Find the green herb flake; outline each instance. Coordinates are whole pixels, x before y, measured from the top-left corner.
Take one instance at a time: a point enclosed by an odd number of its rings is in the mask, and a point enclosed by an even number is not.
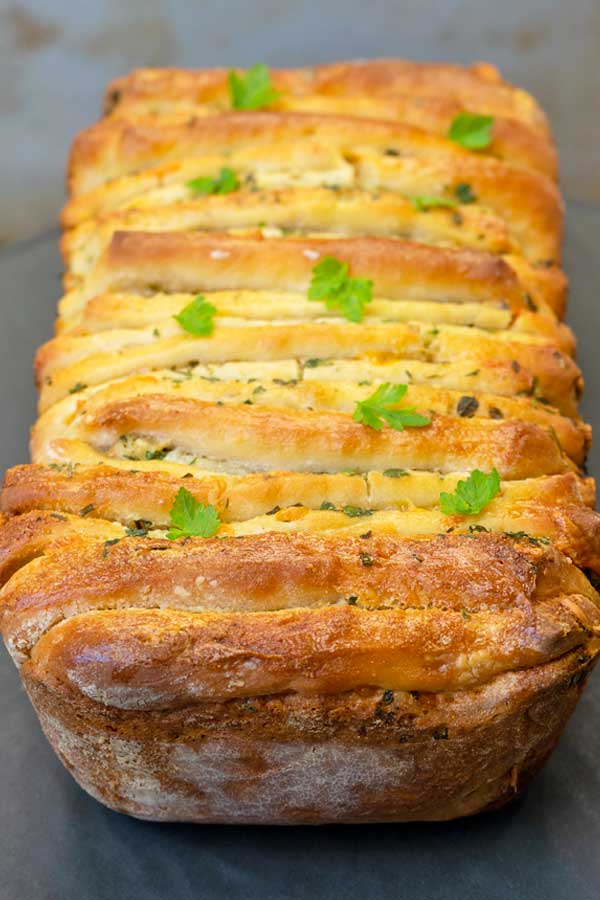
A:
[[[181,487],[176,496],[170,512],[171,528],[166,535],[169,540],[175,540],[182,537],[200,536],[206,538],[213,536],[220,526],[220,520],[216,510],[212,505],[206,505],[196,501],[189,491]]]
[[[317,358],[309,358],[304,361],[304,368],[315,368],[320,366],[331,365],[331,361],[327,359]]]
[[[181,312],[173,317],[185,331],[195,336],[208,336],[213,333],[214,328],[213,317],[216,312],[216,307],[212,304],[206,301],[203,295],[199,295],[189,304],[183,308]]]
[[[69,390],[69,393],[72,394],[80,392],[86,389],[87,385],[81,382],[78,382],[72,386]]]
[[[74,473],[74,469],[79,465],[71,462],[66,463],[49,463],[48,468],[58,472],[66,472],[68,478],[72,478]]]
[[[147,450],[145,453],[145,460],[162,460],[167,455],[168,451],[167,449],[157,449],[155,450]]]
[[[458,205],[458,201],[451,198],[434,195],[416,195],[409,198],[416,211],[427,211],[433,208],[438,208],[442,207],[449,208],[453,208]]]
[[[88,514],[92,512],[95,508],[93,504],[89,504],[85,506],[79,511],[79,515],[83,517],[87,516]]]
[[[320,506],[320,510],[335,510],[336,508],[334,503],[326,500],[322,502]]]
[[[431,424],[431,419],[415,412],[414,406],[397,410],[396,405],[406,395],[407,388],[406,384],[394,385],[385,382],[369,397],[363,401],[358,401],[353,416],[354,421],[379,431],[381,430],[384,422],[394,429],[400,431],[407,427],[423,427]]]
[[[373,514],[373,510],[358,507],[350,505],[346,505],[342,508],[342,512],[347,516],[350,517],[359,517],[370,516]]]
[[[111,539],[105,541],[103,546],[102,557],[107,559],[109,551],[109,548],[119,542],[121,538],[117,538]]]
[[[383,475],[387,477],[393,478],[397,478],[409,476],[410,473],[406,470],[398,468],[391,468],[383,471]]]
[[[455,116],[449,128],[447,135],[450,140],[469,150],[482,150],[488,147],[492,140],[492,128],[494,121],[493,116],[461,112]]]
[[[511,532],[513,531],[505,531],[504,534],[511,539],[520,540],[526,540],[534,546],[542,546],[550,544],[550,539],[543,537],[539,537],[533,536],[523,531]]]
[[[146,537],[148,532],[147,528],[130,527],[126,527],[125,531],[128,536],[133,537]]]
[[[211,194],[224,195],[239,190],[240,186],[239,180],[235,172],[231,169],[223,166],[216,177],[202,176],[186,182],[186,187],[195,194],[202,195],[213,195]]]
[[[315,369],[319,366],[321,366],[328,361],[327,360],[319,359],[304,359],[304,369]]]
[[[280,97],[280,92],[275,91],[272,86],[269,68],[265,64],[259,63],[251,67],[242,75],[238,75],[234,70],[230,70],[228,76],[228,84],[232,108],[239,110],[253,110],[268,106],[276,101]]]
[[[454,192],[457,199],[462,205],[470,204],[476,202],[478,198],[473,192],[470,184],[465,182],[459,182],[455,187]]]
[[[451,494],[443,491],[440,495],[440,505],[442,512],[446,515],[478,515],[500,491],[500,475],[494,466],[491,473],[487,474],[477,469],[473,471],[465,481],[459,481],[455,493]]]
[[[331,310],[337,309],[344,317],[350,321],[358,323],[362,321],[366,305],[372,301],[372,294],[373,282],[369,279],[348,277],[349,263],[327,256],[314,266],[308,293],[308,300],[325,302],[327,308]]]

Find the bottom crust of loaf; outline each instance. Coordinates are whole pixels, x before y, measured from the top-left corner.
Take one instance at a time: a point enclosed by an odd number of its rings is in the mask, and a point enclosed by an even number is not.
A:
[[[595,658],[579,650],[545,665],[506,674],[480,688],[460,693],[424,694],[367,689],[329,696],[284,695],[196,705],[154,712],[122,710],[92,702],[85,697],[59,694],[45,683],[43,674],[23,667],[25,685],[50,743],[82,788],[110,808],[142,819],[204,823],[303,824],[446,820],[501,806],[519,794],[550,754],[576,704]]]

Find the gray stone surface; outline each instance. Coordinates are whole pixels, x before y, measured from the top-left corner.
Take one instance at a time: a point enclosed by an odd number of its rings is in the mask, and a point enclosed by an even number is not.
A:
[[[0,0],[0,242],[31,235],[54,224],[61,203],[64,163],[72,137],[98,114],[102,89],[108,79],[140,65],[209,66],[219,64],[247,65],[260,60],[273,65],[293,65],[342,58],[400,55],[424,60],[443,58],[465,62],[487,57],[500,66],[506,77],[527,87],[538,97],[551,116],[562,155],[563,183],[568,196],[600,200],[597,148],[600,143],[600,111],[598,101],[598,60],[600,56],[600,0],[409,0],[369,0],[321,0],[313,3],[294,0],[205,0]]]

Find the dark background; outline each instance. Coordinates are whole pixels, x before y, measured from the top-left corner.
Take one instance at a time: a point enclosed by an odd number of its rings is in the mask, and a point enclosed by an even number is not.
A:
[[[30,362],[36,347],[50,335],[60,288],[60,265],[53,228],[62,199],[62,177],[67,150],[75,131],[95,118],[106,80],[141,64],[211,65],[265,61],[274,65],[294,65],[342,57],[403,55],[418,59],[444,58],[468,62],[484,57],[500,65],[506,76],[535,92],[552,117],[562,155],[563,183],[569,202],[566,266],[574,284],[569,318],[579,338],[579,358],[588,382],[583,415],[599,426],[600,371],[598,286],[600,282],[600,178],[597,165],[600,122],[596,95],[600,44],[599,0],[471,2],[448,0],[294,3],[284,0],[188,3],[163,0],[82,0],[12,3],[0,2],[0,243],[0,422],[0,470],[26,459],[28,429],[36,414]],[[600,893],[600,676],[597,672],[553,758],[520,804],[496,814],[448,824],[321,828],[195,827],[141,823],[106,810],[79,790],[47,745],[7,654],[0,649],[0,900],[183,900],[189,898],[245,900],[392,900],[539,900],[598,900]],[[600,474],[600,445],[597,441],[589,463],[592,473]]]

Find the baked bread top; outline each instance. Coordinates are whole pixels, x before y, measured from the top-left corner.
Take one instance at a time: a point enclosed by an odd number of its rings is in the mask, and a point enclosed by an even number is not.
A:
[[[583,386],[571,331],[563,321],[567,284],[560,266],[562,215],[554,149],[544,114],[529,95],[503,81],[493,65],[467,67],[385,60],[266,72],[271,93],[264,109],[233,109],[227,71],[140,70],[108,86],[104,119],[76,138],[69,166],[69,198],[63,213],[65,282],[55,337],[39,349],[35,364],[41,411],[30,442],[33,463],[8,472],[1,501],[2,627],[16,661],[30,661],[51,682],[113,706],[150,708],[283,692],[332,693],[354,689],[465,691],[574,651],[594,657],[600,632],[598,596],[588,578],[600,573],[600,529],[593,482],[584,472],[591,431],[576,410]],[[488,137],[476,150],[457,142],[452,125],[463,116],[482,118]],[[314,296],[323,264],[342,281]],[[484,501],[464,506],[465,491],[479,478]]]

